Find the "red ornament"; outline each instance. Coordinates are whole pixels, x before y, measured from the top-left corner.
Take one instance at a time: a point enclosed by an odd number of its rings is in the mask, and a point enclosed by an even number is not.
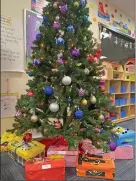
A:
[[[106,89],[105,86],[101,85],[102,86],[99,86],[100,89],[103,93]]]
[[[91,55],[88,56],[88,61],[91,63],[95,62],[95,57]]]
[[[110,121],[111,119],[108,117],[106,117],[106,121]]]
[[[117,115],[114,113],[110,113],[110,117],[115,117]]]
[[[61,123],[59,122],[55,122],[54,124],[55,128],[59,129],[60,127],[61,129]]]
[[[100,57],[100,53],[96,52],[94,56],[95,58],[99,58]]]
[[[24,134],[23,138],[24,142],[31,142],[32,140],[32,133],[27,133],[25,134]]]
[[[99,79],[99,83],[102,84],[106,83],[105,82],[105,80],[103,79]]]
[[[111,96],[109,100],[110,102],[114,102],[114,100]]]
[[[27,94],[29,96],[34,96],[34,95],[33,91],[29,90]]]
[[[114,15],[112,13],[111,17],[114,18]]]

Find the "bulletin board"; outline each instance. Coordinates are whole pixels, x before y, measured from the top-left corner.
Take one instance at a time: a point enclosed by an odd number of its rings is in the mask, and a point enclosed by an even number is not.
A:
[[[5,93],[1,94],[1,118],[11,118],[15,116],[16,111],[15,107],[18,99],[18,95],[20,94],[16,93],[6,93],[4,94]]]
[[[6,71],[19,72],[24,72],[24,49],[23,32],[22,25],[21,21],[20,21],[15,18],[5,16],[1,16],[0,18],[1,24],[1,70],[2,72]]]
[[[32,11],[26,10],[24,12],[25,25],[24,29],[25,27],[24,31],[25,37],[25,48],[26,60],[26,64],[27,66],[30,61],[31,63],[30,56],[32,51],[31,47],[34,46],[33,43],[33,42],[36,38],[36,34],[40,33],[39,32],[39,27],[41,26],[42,22],[42,16],[39,14]]]

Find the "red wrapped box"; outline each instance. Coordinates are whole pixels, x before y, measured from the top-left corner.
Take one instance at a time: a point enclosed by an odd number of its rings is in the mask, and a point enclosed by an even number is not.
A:
[[[28,160],[25,164],[25,179],[28,180],[49,180],[47,181],[53,180],[57,180],[55,181],[61,180],[65,180],[65,161],[63,157],[61,156],[53,156],[55,157],[51,157],[43,159],[37,158]]]

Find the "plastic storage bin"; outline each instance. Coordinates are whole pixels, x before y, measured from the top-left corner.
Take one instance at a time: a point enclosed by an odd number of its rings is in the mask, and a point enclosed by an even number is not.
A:
[[[126,86],[121,86],[121,93],[122,93],[126,92],[126,88],[127,90]]]
[[[115,93],[115,88],[116,87],[112,86],[111,85],[109,93],[110,92],[111,93]]]
[[[116,106],[120,106],[120,98],[116,98],[115,100],[115,104]]]
[[[131,86],[130,88],[130,92],[135,92],[135,86]]]
[[[120,117],[123,118],[127,116],[127,114],[126,110],[121,110],[120,113]]]
[[[131,97],[130,99],[130,103],[133,104],[135,104],[135,97]]]

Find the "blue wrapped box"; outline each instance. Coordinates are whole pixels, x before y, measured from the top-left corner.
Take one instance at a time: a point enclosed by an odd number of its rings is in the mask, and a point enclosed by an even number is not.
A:
[[[135,132],[132,130],[126,129],[121,127],[117,127],[117,132],[118,138],[117,136],[113,136],[112,139],[117,145],[118,146],[130,145],[134,145],[135,143]]]

